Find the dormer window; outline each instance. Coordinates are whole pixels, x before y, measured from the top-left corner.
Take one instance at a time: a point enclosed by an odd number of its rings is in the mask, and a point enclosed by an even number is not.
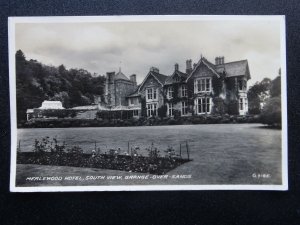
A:
[[[211,90],[211,78],[199,78],[194,81],[194,91],[195,93],[206,92],[210,92]]]

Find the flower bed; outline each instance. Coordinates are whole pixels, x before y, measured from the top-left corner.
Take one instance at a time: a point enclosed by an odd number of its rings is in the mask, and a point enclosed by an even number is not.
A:
[[[132,172],[149,173],[158,175],[167,173],[169,171],[190,160],[177,157],[154,157],[138,156],[122,155],[100,154],[97,155],[93,154],[62,152],[18,152],[17,157],[17,164],[34,164],[43,165],[64,166],[81,167],[96,168],[127,171]]]

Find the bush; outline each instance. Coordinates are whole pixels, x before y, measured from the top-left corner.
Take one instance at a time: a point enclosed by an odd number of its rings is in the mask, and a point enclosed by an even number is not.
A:
[[[229,102],[228,107],[228,113],[231,115],[238,115],[239,113],[239,107],[238,102],[237,100],[233,100]]]
[[[162,118],[166,117],[167,110],[167,107],[168,106],[164,105],[158,108],[158,115],[161,119]]]
[[[281,127],[281,100],[280,95],[279,97],[275,97],[268,99],[263,109],[262,110],[261,117],[261,121],[264,125],[265,124],[272,126],[277,126]]]

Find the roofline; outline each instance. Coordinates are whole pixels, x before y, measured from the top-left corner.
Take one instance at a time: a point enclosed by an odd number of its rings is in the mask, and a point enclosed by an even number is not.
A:
[[[248,77],[247,74],[239,75],[229,76],[231,77],[242,76],[246,76],[248,81],[249,80],[251,79],[250,69],[249,68],[249,64],[247,59],[243,59],[245,60],[231,61],[233,62],[224,63],[224,65],[227,64],[234,63],[243,62],[241,61],[246,61],[246,74],[248,71]],[[226,67],[224,71],[226,72]]]
[[[192,70],[191,74],[187,77],[186,81],[188,81],[193,74],[195,72],[197,68],[200,64],[202,62],[215,74],[216,74],[219,79],[220,77],[220,75],[212,68],[201,58],[198,62],[194,69]]]
[[[244,60],[240,60],[229,62],[223,64],[221,65],[227,64],[240,62],[245,61],[247,61],[248,64],[248,60],[246,59],[242,59]]]
[[[125,98],[127,98],[140,97],[141,95],[142,94],[138,94],[134,96],[132,96],[128,95],[130,96],[125,96]]]
[[[138,87],[138,92],[140,92],[140,89],[144,84],[147,79],[150,75],[150,74],[163,86],[165,85],[161,82],[160,81],[153,73],[152,75],[152,71],[149,71],[147,75],[144,79],[142,83],[141,82],[139,89]]]

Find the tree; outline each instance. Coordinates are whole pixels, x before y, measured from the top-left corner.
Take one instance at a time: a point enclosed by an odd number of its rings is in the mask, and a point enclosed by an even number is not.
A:
[[[63,64],[58,67],[44,65],[36,60],[26,60],[25,54],[20,49],[15,53],[16,61],[16,78],[17,100],[17,110],[18,124],[22,121],[26,121],[26,109],[39,108],[44,100],[60,100],[66,108],[71,107],[90,104],[94,101],[94,95],[102,95],[104,91],[105,78],[101,76],[96,77],[89,72],[83,69],[73,69],[67,70]]]
[[[15,55],[16,58],[16,62],[25,62],[26,58],[24,54],[21,50],[18,50]]]
[[[278,76],[273,80],[271,84],[270,93],[271,97],[276,97],[281,95],[281,77],[280,75]]]
[[[251,114],[260,114],[261,112],[261,104],[262,106],[265,102],[268,97],[269,99],[269,92],[272,81],[268,78],[264,78],[261,82],[257,82],[250,88],[248,92],[249,112]]]
[[[273,97],[269,99],[268,99],[262,111],[261,116],[261,120],[263,124],[266,124],[272,126],[281,127],[281,97]]]

